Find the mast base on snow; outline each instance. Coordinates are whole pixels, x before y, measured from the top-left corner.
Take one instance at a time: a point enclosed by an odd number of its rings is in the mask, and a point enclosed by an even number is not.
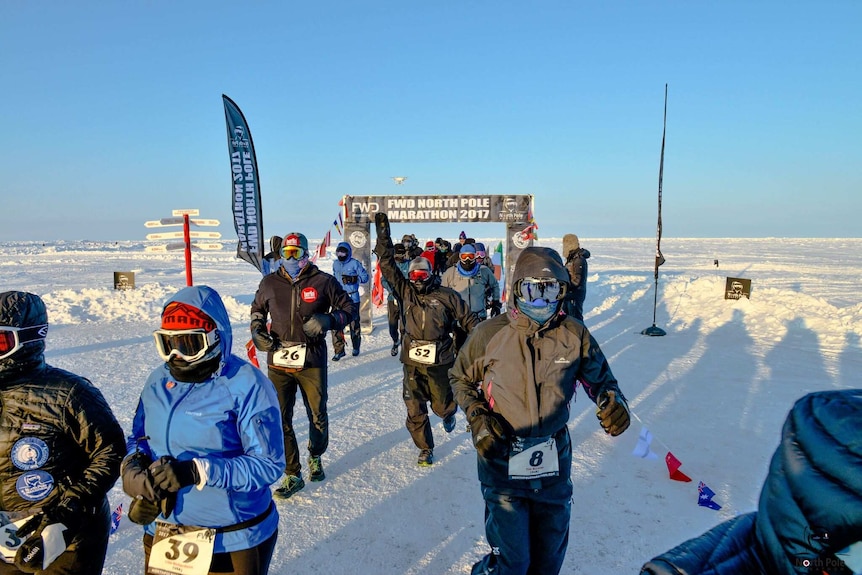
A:
[[[652,326],[641,331],[641,335],[654,336],[665,336],[666,334],[665,330],[661,329],[654,324]]]

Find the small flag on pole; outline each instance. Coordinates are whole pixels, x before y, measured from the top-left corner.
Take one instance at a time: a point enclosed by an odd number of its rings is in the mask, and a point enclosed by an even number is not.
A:
[[[722,507],[712,500],[715,494],[704,482],[700,481],[698,485],[698,490],[699,494],[698,501],[698,505],[706,507],[715,510],[720,510]]]
[[[502,242],[499,242],[494,251],[492,255],[492,262],[496,265],[502,266],[503,244]]]
[[[333,225],[334,225],[340,236],[344,237],[343,236],[343,222],[342,217],[340,211],[337,219],[333,221]]]
[[[652,451],[650,446],[653,438],[652,433],[644,426],[639,433],[638,442],[632,453],[634,456],[645,459],[652,460],[658,459],[657,454]]]
[[[123,512],[123,505],[121,502],[111,514],[111,523],[110,534],[116,532],[119,527],[121,519]]]
[[[669,473],[672,480],[684,482],[691,482],[692,479],[679,470],[682,464],[671,452],[668,452],[665,458]]]

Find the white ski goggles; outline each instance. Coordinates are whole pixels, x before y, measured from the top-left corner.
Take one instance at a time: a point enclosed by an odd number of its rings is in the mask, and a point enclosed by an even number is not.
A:
[[[165,330],[161,329],[153,332],[158,354],[167,363],[174,355],[188,362],[193,362],[203,357],[209,349],[219,341],[217,330],[206,331],[202,329],[184,330]]]
[[[544,300],[548,303],[562,299],[565,295],[567,290],[567,284],[553,278],[540,278],[528,277],[521,280],[517,288],[517,295],[528,302],[533,302],[537,300]]]
[[[47,323],[42,325],[23,327],[0,326],[0,359],[4,359],[12,355],[20,349],[24,344],[45,339],[48,329]]]

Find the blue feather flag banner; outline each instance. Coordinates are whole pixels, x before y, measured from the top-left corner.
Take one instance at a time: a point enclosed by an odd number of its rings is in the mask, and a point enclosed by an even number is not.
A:
[[[235,229],[238,236],[237,257],[251,264],[263,273],[262,259],[266,251],[264,241],[262,211],[258,168],[251,134],[245,118],[237,105],[227,96],[223,95],[232,180],[231,203]]]

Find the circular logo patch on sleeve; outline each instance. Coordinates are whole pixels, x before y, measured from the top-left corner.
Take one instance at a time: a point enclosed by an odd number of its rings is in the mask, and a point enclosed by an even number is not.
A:
[[[54,485],[54,480],[53,476],[46,472],[41,470],[36,470],[22,474],[16,482],[16,490],[21,497],[28,501],[38,501],[47,497],[53,489]]]
[[[23,470],[30,470],[38,468],[45,464],[49,456],[49,450],[47,445],[42,439],[34,437],[24,437],[15,442],[11,450],[11,459],[16,468]]]

